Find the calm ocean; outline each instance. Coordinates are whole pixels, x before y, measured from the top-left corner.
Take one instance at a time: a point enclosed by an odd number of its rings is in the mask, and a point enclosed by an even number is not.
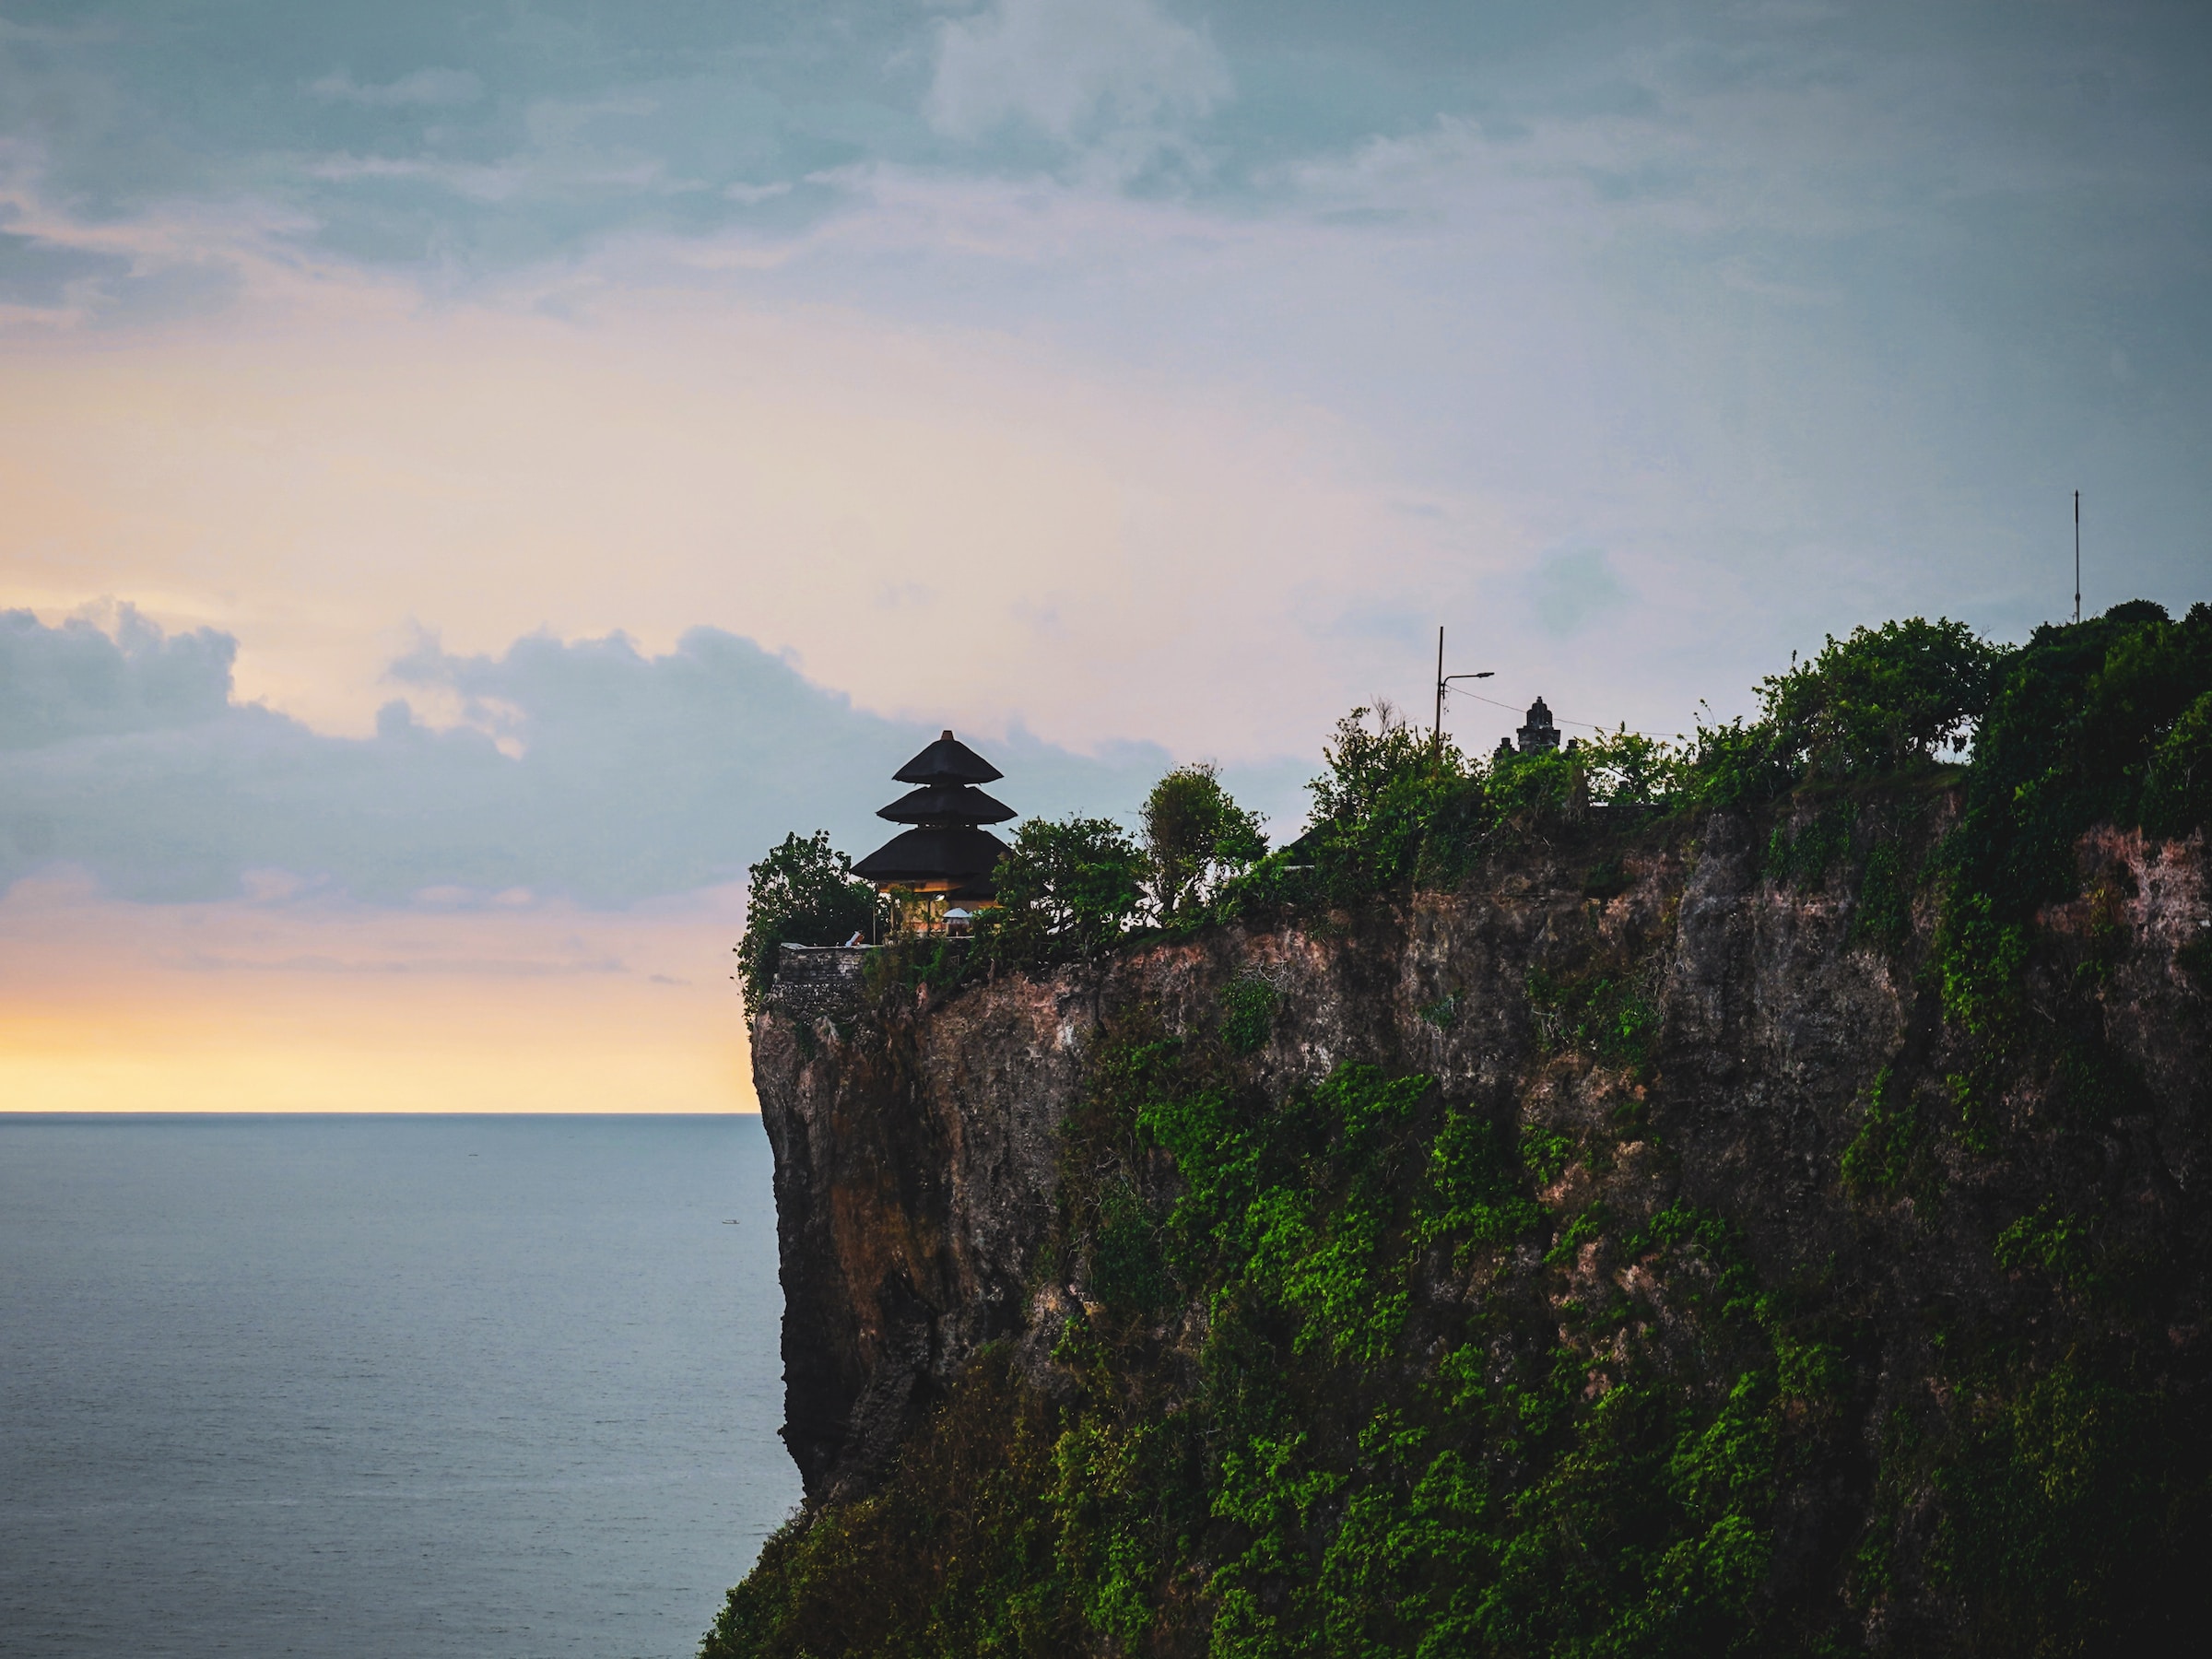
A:
[[[757,1117],[0,1117],[0,1652],[11,1655],[347,1655],[348,1659],[626,1659],[686,1655],[800,1489],[781,1441],[780,1314],[769,1147]]]

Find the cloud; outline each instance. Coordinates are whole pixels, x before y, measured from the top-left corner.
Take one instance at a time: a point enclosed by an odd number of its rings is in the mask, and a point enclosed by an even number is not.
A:
[[[931,126],[947,136],[973,140],[1009,122],[1026,122],[1064,144],[1109,134],[1152,132],[1206,115],[1232,94],[1233,84],[1227,63],[1206,35],[1170,18],[1149,0],[999,0],[993,8],[967,18],[946,19],[939,26],[934,77],[923,108]]]
[[[695,628],[670,653],[650,657],[620,635],[575,642],[528,637],[499,655],[453,655],[429,638],[391,665],[391,680],[421,701],[457,709],[461,724],[433,730],[405,699],[387,703],[370,739],[325,736],[270,709],[229,700],[233,640],[207,629],[170,637],[124,606],[111,636],[78,619],[50,628],[18,611],[0,622],[0,886],[53,863],[76,863],[123,898],[180,901],[239,895],[281,902],[328,889],[368,901],[450,909],[527,907],[547,894],[618,906],[735,879],[785,831],[825,826],[856,856],[893,832],[872,810],[898,792],[888,774],[935,735],[927,725],[867,715],[746,639]],[[979,744],[1008,774],[1001,796],[1031,815],[1082,809],[1127,818],[1171,757],[1154,745],[1124,744],[1082,757],[1016,729]],[[1294,782],[1278,768],[1252,776],[1277,798]]]
[[[360,84],[344,71],[334,72],[308,84],[307,90],[321,99],[371,107],[429,106],[449,107],[471,105],[484,95],[481,78],[472,71],[428,66],[384,84]]]
[[[148,272],[234,265],[244,300],[223,322],[84,343],[44,334],[101,302],[22,294],[0,470],[16,592],[51,615],[104,590],[168,597],[167,613],[238,628],[244,687],[322,725],[361,725],[396,621],[421,613],[483,651],[545,619],[568,638],[625,625],[663,651],[698,619],[805,649],[810,671],[881,711],[948,707],[979,726],[1021,711],[1065,741],[1142,732],[1193,752],[1300,748],[1353,697],[1420,675],[1418,653],[1324,621],[1432,614],[1459,638],[1504,602],[1534,675],[1572,638],[1632,723],[1746,685],[1799,639],[1880,615],[1961,607],[2011,628],[2068,584],[2050,477],[2129,506],[2114,581],[2186,601],[2206,422],[2195,393],[2204,121],[2181,54],[2100,47],[2127,121],[2033,88],[2065,42],[2040,25],[1997,46],[1954,19],[1912,51],[1874,18],[1780,42],[1719,11],[1595,30],[1535,8],[1513,29],[1471,13],[1400,31],[1350,8],[1197,8],[971,5],[902,8],[809,54],[739,53],[690,73],[649,51],[655,7],[607,19],[533,67],[446,38],[410,42],[395,65],[469,63],[500,96],[370,162],[358,111],[303,98],[227,136],[177,117],[178,154],[227,159],[206,186],[89,190],[85,147],[55,135],[53,184],[24,207],[52,242]],[[1206,121],[1206,190],[1081,187],[1033,166],[1053,143],[1090,145],[1116,124]],[[1551,632],[1530,608],[1534,549],[1601,546],[1669,616],[1630,643],[1596,626]],[[643,158],[774,199],[557,185]],[[195,112],[246,104],[205,54],[183,73]],[[337,42],[265,84],[372,60]],[[942,595],[929,612],[891,604],[912,584]],[[107,265],[116,332],[134,306]],[[819,85],[777,78],[803,55]]]
[[[179,194],[135,211],[88,212],[53,175],[53,164],[43,144],[0,133],[0,218],[10,244],[70,265],[79,274],[65,285],[65,305],[0,307],[0,330],[14,324],[65,329],[113,320],[134,324],[170,322],[187,311],[204,316],[246,300],[265,304],[315,300],[337,288],[358,300],[375,290],[396,299],[403,287],[309,246],[320,220],[291,206],[261,196],[235,194],[218,201]],[[419,301],[420,290],[408,284],[404,290],[407,301]]]
[[[73,618],[51,629],[27,610],[0,611],[0,750],[30,748],[86,736],[171,729],[218,718],[228,707],[236,641],[205,628],[171,638],[127,603],[112,610],[110,633],[88,617]]]

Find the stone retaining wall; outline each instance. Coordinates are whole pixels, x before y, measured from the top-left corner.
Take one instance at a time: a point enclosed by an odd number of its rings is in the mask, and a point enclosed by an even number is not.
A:
[[[784,944],[780,947],[777,971],[767,998],[771,1005],[809,1025],[824,1017],[838,1018],[854,1013],[861,1004],[863,967],[871,947],[816,947]]]

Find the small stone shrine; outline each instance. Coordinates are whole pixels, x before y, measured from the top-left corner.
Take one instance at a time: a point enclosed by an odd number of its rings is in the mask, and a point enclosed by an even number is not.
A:
[[[1017,813],[976,786],[1004,775],[947,731],[893,775],[897,781],[915,785],[906,795],[878,810],[877,817],[912,827],[853,865],[853,873],[893,899],[900,928],[912,933],[964,932],[972,909],[995,901],[993,870],[1008,847],[982,826],[1013,819]]]
[[[1517,730],[1519,752],[1525,754],[1545,751],[1556,751],[1559,746],[1559,734],[1550,712],[1542,697],[1538,696],[1528,710],[1526,723]]]
[[[1523,754],[1559,751],[1560,737],[1555,720],[1540,695],[1529,708],[1525,723],[1518,730],[1518,748],[1512,738],[1500,737],[1492,761],[1509,758],[1517,752]],[[1575,746],[1571,739],[1567,747],[1571,751]]]

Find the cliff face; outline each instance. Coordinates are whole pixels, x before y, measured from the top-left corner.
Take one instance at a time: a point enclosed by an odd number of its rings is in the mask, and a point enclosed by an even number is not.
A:
[[[1059,1124],[1081,1089],[1083,1042],[1096,1026],[1100,986],[1071,974],[1050,982],[1012,979],[970,991],[944,1008],[900,994],[841,1037],[831,1015],[806,1026],[772,1007],[753,1028],[755,1077],[776,1161],[775,1185],[785,1300],[786,1440],[811,1501],[865,1489],[923,1405],[985,1343],[1022,1329],[1036,1253],[1053,1219]]]
[[[2042,916],[2033,953],[2008,964],[2027,1044],[1997,1077],[1985,1041],[1944,1016],[1930,882],[1874,893],[1867,848],[1888,843],[1916,869],[1957,807],[1941,794],[1856,808],[1826,865],[1776,873],[1809,807],[1778,825],[1723,813],[1686,832],[1540,844],[1483,869],[1461,888],[1293,924],[1236,927],[939,995],[892,986],[801,1018],[771,1004],[753,1028],[754,1075],[774,1150],[786,1311],[787,1438],[816,1514],[865,1497],[984,1354],[1005,1355],[1014,1389],[1072,1398],[1069,1326],[1111,1335],[1106,1369],[1155,1415],[1223,1394],[1218,1310],[1191,1287],[1124,1317],[1103,1288],[1094,1160],[1112,1159],[1141,1213],[1162,1229],[1193,1176],[1149,1135],[1117,1119],[1100,1141],[1100,1067],[1138,1034],[1208,1059],[1206,1087],[1232,1102],[1292,1100],[1358,1064],[1428,1080],[1397,1181],[1439,1182],[1453,1123],[1488,1125],[1527,1151],[1516,1191],[1483,1202],[1535,1206],[1511,1226],[1392,1221],[1407,1260],[1396,1360],[1363,1371],[1363,1423],[1429,1400],[1464,1351],[1490,1393],[1465,1453],[1488,1470],[1489,1514],[1517,1514],[1583,1451],[1538,1454],[1520,1377],[1554,1377],[1563,1424],[1639,1375],[1668,1380],[1653,1397],[1721,1425],[1758,1373],[1767,1483],[1727,1512],[1759,1536],[1751,1586],[1709,1593],[1777,1643],[2056,1653],[2034,1632],[2069,1627],[2026,1589],[1996,1624],[1964,1579],[1986,1538],[1963,1482],[1994,1422],[2083,1354],[2174,1416],[2183,1460],[2201,1445],[2207,1337],[2207,1019],[2195,971],[2211,922],[2202,845],[2101,832],[2080,844],[2085,897]],[[1291,1618],[1359,1505],[1317,1499],[1286,1534],[1319,1565],[1230,1568],[1263,1526],[1218,1486],[1211,1508],[1164,1547],[1146,1626],[1092,1612],[1081,1638],[1102,1651],[1204,1651],[1203,1626],[1245,1593],[1258,1620]],[[2179,1491],[2141,1489],[2186,1532],[2205,1497],[2187,1474]],[[1509,1551],[1465,1576],[1512,1583]],[[1285,1336],[1283,1365],[1309,1364],[1313,1342]],[[1682,1453],[1644,1477],[1672,1492]],[[1729,1291],[1729,1250],[1749,1276]]]

